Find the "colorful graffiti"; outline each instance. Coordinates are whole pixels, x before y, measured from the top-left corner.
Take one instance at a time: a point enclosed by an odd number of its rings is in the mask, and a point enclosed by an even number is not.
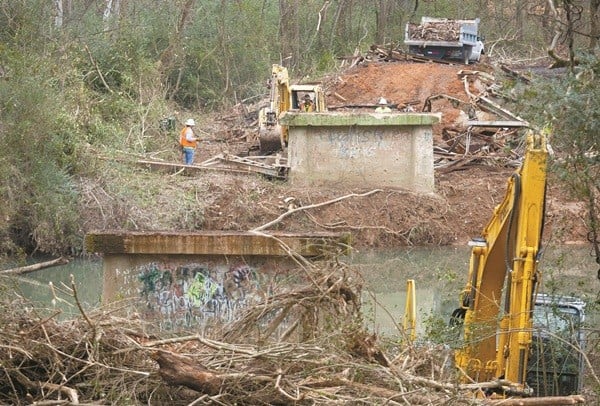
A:
[[[139,282],[141,282],[140,295],[144,303],[146,316],[157,320],[161,329],[187,328],[206,324],[208,318],[218,318],[223,321],[231,321],[239,309],[248,305],[258,299],[259,287],[258,274],[257,270],[245,264],[238,265],[226,268],[204,264],[189,264],[172,268],[166,265],[153,262],[137,268]]]

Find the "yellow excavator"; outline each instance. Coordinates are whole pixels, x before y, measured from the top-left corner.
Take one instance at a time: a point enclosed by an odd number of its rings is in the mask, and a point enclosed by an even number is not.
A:
[[[576,298],[550,296],[536,292],[542,277],[538,265],[542,252],[542,240],[546,195],[548,144],[546,131],[534,132],[527,133],[526,151],[521,166],[509,179],[505,198],[496,208],[481,236],[470,241],[471,250],[468,279],[460,300],[460,307],[453,312],[450,324],[462,326],[462,341],[455,355],[455,363],[465,383],[496,381],[501,384],[492,391],[479,393],[483,397],[498,397],[561,396],[577,394],[580,390],[583,361],[579,348],[584,341],[579,326],[583,320],[585,303]]]
[[[326,111],[326,105],[324,92],[319,85],[309,84],[299,84],[291,85],[287,68],[275,63],[272,67],[271,76],[268,82],[268,86],[270,90],[269,105],[259,110],[258,125],[258,135],[260,152],[265,155],[285,149],[288,141],[288,130],[286,126],[282,126],[279,122],[280,115],[288,111],[302,111],[319,112]],[[307,100],[311,103],[311,107],[304,109],[304,104]]]

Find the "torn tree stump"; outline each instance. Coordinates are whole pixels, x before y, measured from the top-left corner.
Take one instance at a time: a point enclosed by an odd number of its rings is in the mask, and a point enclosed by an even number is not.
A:
[[[169,385],[181,385],[202,393],[213,396],[219,393],[220,389],[224,382],[224,378],[215,373],[210,371],[190,358],[174,353],[161,351],[157,351],[150,356],[158,363],[160,368],[159,373],[162,379]]]

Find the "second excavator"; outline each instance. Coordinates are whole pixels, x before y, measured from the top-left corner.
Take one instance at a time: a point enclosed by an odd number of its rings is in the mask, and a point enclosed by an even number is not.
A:
[[[311,84],[290,84],[289,74],[287,68],[277,64],[273,64],[271,74],[268,84],[270,90],[269,105],[263,108],[259,111],[258,123],[258,136],[260,152],[265,155],[286,149],[288,139],[288,130],[286,126],[282,126],[279,121],[280,115],[288,111],[302,111],[303,101],[309,99],[312,104],[310,112],[319,112],[326,111],[326,105],[324,92],[319,85]]]

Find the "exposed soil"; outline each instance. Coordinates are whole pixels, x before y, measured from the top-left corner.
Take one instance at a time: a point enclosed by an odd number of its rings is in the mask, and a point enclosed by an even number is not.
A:
[[[370,247],[387,248],[402,245],[436,245],[465,244],[471,238],[479,234],[504,196],[508,178],[516,167],[492,160],[473,160],[459,170],[447,171],[435,170],[435,194],[425,195],[403,190],[386,190],[363,197],[351,197],[336,203],[295,213],[270,228],[291,231],[348,231],[354,234],[354,246],[358,248]],[[243,175],[224,172],[211,172],[196,176],[169,176],[170,185],[153,197],[153,209],[161,210],[161,216],[149,215],[145,207],[135,211],[129,207],[110,208],[111,212],[128,211],[123,220],[116,216],[107,223],[106,207],[103,212],[86,213],[87,228],[122,228],[123,222],[133,223],[139,229],[202,229],[247,231],[274,220],[291,208],[321,203],[353,193],[358,194],[370,191],[338,187],[325,189],[292,187],[286,182],[268,180],[256,175]],[[443,93],[464,101],[470,100],[459,74],[466,66],[429,63],[392,62],[371,62],[362,64],[324,79],[322,83],[328,97],[328,106],[355,104],[373,105],[383,96],[392,104],[405,105],[411,102],[411,108],[420,112],[427,97]],[[201,162],[223,152],[245,156],[252,147],[247,136],[256,131],[255,114],[260,105],[250,107],[238,105],[236,110],[199,124],[204,137],[195,162]],[[546,236],[557,243],[585,241],[582,205],[570,199],[568,194],[550,175],[548,196]],[[442,123],[434,128],[434,144],[443,144],[443,129],[464,127],[466,111],[443,99],[432,106],[432,111],[443,113]],[[181,208],[183,203],[172,197],[186,191],[193,194],[195,202],[187,202],[194,209],[178,215],[173,205]],[[476,81],[470,81],[468,90],[476,94],[483,86]],[[95,207],[97,198],[102,195],[91,190],[90,206]],[[468,68],[492,71],[489,65],[479,64]],[[293,202],[283,202],[293,196]]]
[[[421,195],[401,190],[388,190],[365,197],[353,197],[338,203],[296,214],[282,221],[277,227],[292,231],[306,231],[311,229],[349,231],[355,234],[355,246],[388,247],[399,245],[448,244],[464,244],[472,237],[478,235],[491,216],[494,208],[503,199],[508,179],[516,167],[482,161],[474,161],[456,171],[437,171],[435,177],[435,195]],[[431,63],[392,62],[371,62],[356,66],[323,81],[330,106],[345,105],[375,104],[380,97],[385,97],[390,104],[411,105],[415,111],[421,111],[427,97],[439,94],[445,94],[464,101],[470,100],[465,85],[459,74],[466,66]],[[270,184],[257,180],[237,179],[230,177],[228,181],[210,186],[216,201],[208,208],[206,220],[211,229],[250,229],[268,222],[285,212],[289,206],[282,201],[287,197],[294,197],[296,206],[320,203],[350,193],[363,193],[368,190],[296,189],[286,184]],[[581,205],[569,199],[568,194],[550,177],[549,184],[547,215],[548,225],[546,232],[558,243],[583,240],[585,236]],[[239,128],[232,130],[231,123],[221,121],[221,125],[226,124],[228,134],[224,135],[222,126],[218,132],[230,142],[215,139],[200,151],[200,160],[206,159],[224,150],[242,155],[249,147],[242,142],[240,135],[254,128]],[[446,100],[433,105],[432,111],[442,113],[442,123],[434,129],[434,143],[443,143],[441,129],[461,127],[466,112]],[[483,88],[482,84],[471,81],[467,90],[475,94]],[[480,64],[472,69],[492,71],[491,66]],[[249,193],[254,196],[255,202],[244,198]]]

